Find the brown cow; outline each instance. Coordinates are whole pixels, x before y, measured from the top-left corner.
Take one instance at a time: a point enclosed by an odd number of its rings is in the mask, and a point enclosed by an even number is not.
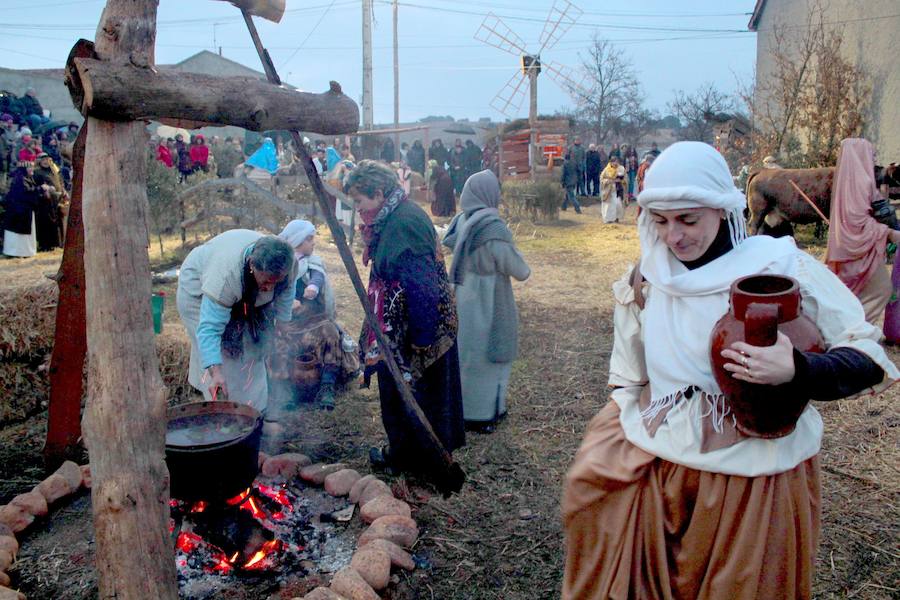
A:
[[[746,191],[749,213],[749,231],[751,235],[775,232],[792,233],[791,223],[802,224],[820,222],[821,218],[789,182],[792,181],[814,202],[824,215],[829,216],[831,193],[835,167],[810,169],[763,169],[750,175]]]

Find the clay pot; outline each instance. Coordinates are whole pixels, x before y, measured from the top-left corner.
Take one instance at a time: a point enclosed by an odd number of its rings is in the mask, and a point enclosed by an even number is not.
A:
[[[788,336],[796,349],[803,352],[824,352],[825,344],[815,323],[801,312],[799,283],[791,277],[770,275],[755,275],[737,279],[731,286],[730,311],[718,321],[711,335],[711,360],[716,381],[728,400],[738,431],[750,437],[765,438],[780,438],[792,432],[809,399],[791,390],[790,384],[775,386],[747,383],[734,378],[723,368],[727,361],[720,352],[739,340],[755,346],[770,346],[775,344],[778,330]]]
[[[319,365],[315,356],[311,354],[307,354],[295,359],[294,364],[292,378],[295,385],[302,386],[313,386],[318,384],[320,376],[319,369]]]

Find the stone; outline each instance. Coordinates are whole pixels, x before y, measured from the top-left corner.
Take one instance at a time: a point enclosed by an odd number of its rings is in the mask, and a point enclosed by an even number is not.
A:
[[[351,567],[346,567],[336,572],[333,578],[330,586],[333,591],[344,596],[349,600],[380,600],[379,596],[357,571]]]
[[[58,473],[55,473],[36,486],[35,490],[39,492],[47,501],[48,505],[78,490],[72,487],[66,477]]]
[[[415,564],[411,555],[398,545],[386,539],[374,539],[365,545],[366,548],[373,547],[383,550],[389,555],[392,565],[406,570],[411,571],[415,569]]]
[[[2,535],[0,538],[0,551],[4,550],[7,551],[15,557],[17,554],[19,547],[19,545],[15,537],[11,535]]]
[[[260,451],[258,457],[258,467],[261,471],[263,467],[264,464],[269,457],[267,453]]]
[[[366,486],[372,481],[376,479],[375,475],[370,474],[364,476],[354,484],[349,493],[349,500],[353,503],[357,503]]]
[[[393,497],[392,491],[388,485],[379,479],[375,479],[366,486],[359,498],[359,506],[363,507],[370,501],[379,496],[388,496]]]
[[[323,485],[325,479],[328,475],[347,468],[347,465],[343,463],[327,464],[320,463],[303,467],[300,471],[300,478],[315,485]]]
[[[359,473],[352,469],[343,469],[327,475],[324,481],[324,487],[326,492],[334,497],[343,496],[348,495],[354,484],[362,477]]]
[[[5,550],[0,550],[0,571],[6,572],[13,563],[15,559],[13,554]]]
[[[48,505],[46,499],[38,492],[32,489],[32,491],[16,496],[9,503],[24,508],[31,514],[36,517],[44,516],[48,514]]]
[[[5,587],[10,585],[11,584],[11,580],[7,573],[0,571],[0,587]]]
[[[411,515],[411,511],[410,507],[407,503],[392,496],[382,495],[374,498],[363,505],[360,511],[360,515],[363,521],[370,524],[381,517],[391,515],[397,515],[409,518]]]
[[[72,461],[66,461],[54,472],[65,478],[73,492],[79,489],[82,483],[82,472],[79,465]]]
[[[35,517],[24,508],[20,506],[11,505],[0,506],[0,522],[7,526],[13,533],[18,533],[22,531],[30,525],[34,521]]]
[[[263,464],[262,469],[262,474],[266,476],[273,476],[280,475],[289,480],[297,477],[303,467],[311,464],[311,459],[305,455],[298,453],[285,453],[267,458]]]
[[[390,579],[390,571],[391,565],[390,556],[382,550],[369,545],[357,550],[351,560],[350,566],[356,570],[359,574],[374,590],[379,591],[387,587]]]
[[[91,474],[90,465],[86,463],[86,465],[81,466],[82,478],[82,486],[87,489],[91,489],[92,485],[92,478]]]
[[[25,595],[17,591],[10,589],[6,587],[0,587],[0,600],[26,600]]]
[[[394,515],[388,515],[375,520],[361,535],[358,541],[358,547],[362,547],[375,539],[385,539],[405,548],[411,548],[416,542],[418,535],[418,527],[413,519]]]
[[[346,598],[330,589],[325,587],[317,587],[309,593],[304,596],[302,600],[346,600]]]

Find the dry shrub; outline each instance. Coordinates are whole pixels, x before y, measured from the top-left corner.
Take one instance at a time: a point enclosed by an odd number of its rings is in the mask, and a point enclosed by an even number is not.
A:
[[[47,281],[38,284],[11,288],[0,288],[0,314],[6,315],[0,322],[0,360],[9,360],[15,357],[31,357],[44,354],[53,347],[53,341],[58,290],[55,283]]]
[[[558,220],[559,212],[563,199],[563,191],[558,181],[541,180],[536,182],[526,181],[508,181],[503,184],[502,194],[503,198],[503,205],[509,217],[529,220],[533,222]]]

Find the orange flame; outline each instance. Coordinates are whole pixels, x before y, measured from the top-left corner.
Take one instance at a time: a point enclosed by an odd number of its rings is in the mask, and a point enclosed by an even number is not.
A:
[[[194,503],[191,508],[190,512],[195,513],[203,513],[208,506],[208,501],[201,500]]]
[[[264,559],[271,554],[280,550],[281,548],[281,542],[276,539],[264,543],[260,550],[253,554],[249,560],[245,564],[243,568],[251,570],[260,568],[265,565],[261,564]]]
[[[251,495],[245,502],[241,504],[241,508],[247,510],[251,513],[253,517],[259,520],[263,521],[267,519],[267,514],[260,509],[255,500]]]
[[[252,488],[247,488],[245,491],[230,499],[226,500],[226,505],[233,506],[242,503],[250,494]]]

